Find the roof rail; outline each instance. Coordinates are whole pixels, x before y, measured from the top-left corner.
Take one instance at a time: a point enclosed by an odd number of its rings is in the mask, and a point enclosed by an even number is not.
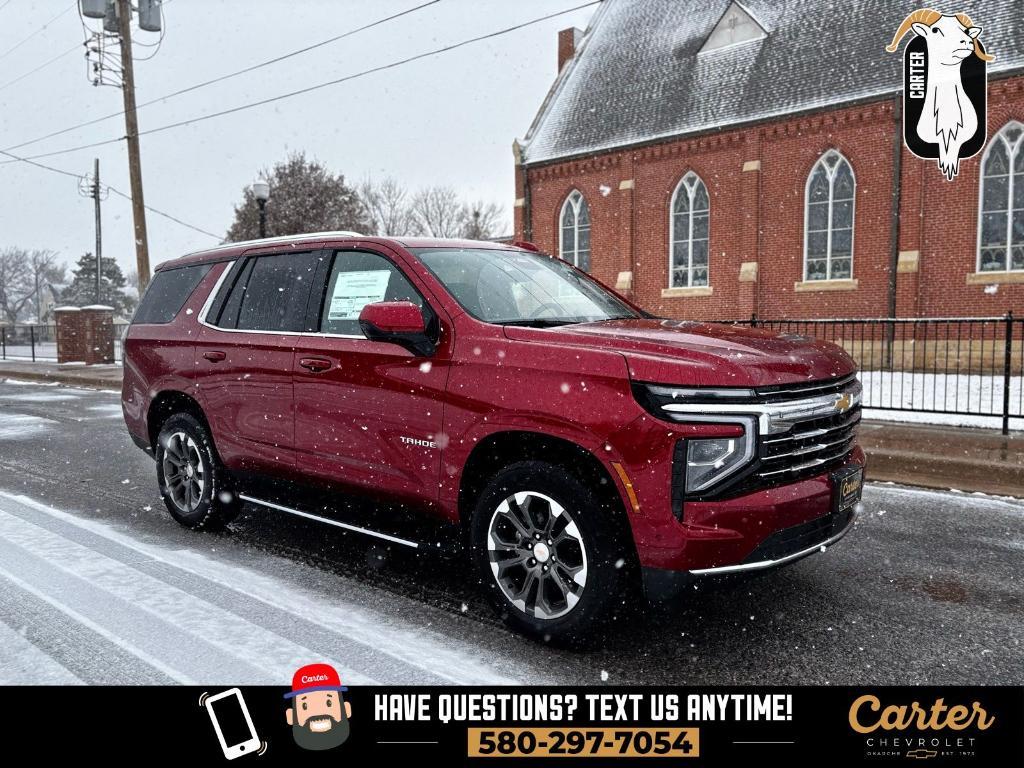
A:
[[[214,247],[197,250],[184,255],[189,256],[202,253],[214,252],[231,248],[264,245],[270,245],[302,239],[337,237],[364,237],[363,233],[344,230],[329,231],[305,233],[242,241],[226,242]]]

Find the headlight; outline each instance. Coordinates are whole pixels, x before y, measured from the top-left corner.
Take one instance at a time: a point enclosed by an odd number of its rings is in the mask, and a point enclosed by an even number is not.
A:
[[[749,458],[751,452],[746,449],[751,442],[746,431],[742,437],[732,438],[692,439],[687,442],[686,493],[701,491],[743,466]]]
[[[738,436],[708,438],[686,437],[685,494],[705,491],[751,463],[755,459],[758,416],[758,407],[754,400],[756,394],[752,389],[738,388],[695,388],[663,386],[635,382],[632,387],[635,398],[649,412],[660,419],[677,423],[731,425],[742,427],[743,433]],[[672,404],[685,404],[691,407],[685,412],[671,412]],[[677,452],[675,462],[681,462],[681,454]]]

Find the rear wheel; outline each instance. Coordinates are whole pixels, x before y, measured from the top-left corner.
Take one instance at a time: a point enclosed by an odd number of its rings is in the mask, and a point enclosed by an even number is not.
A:
[[[166,506],[174,519],[184,526],[193,529],[218,530],[228,523],[238,514],[240,503],[228,484],[225,470],[219,464],[206,426],[192,415],[186,413],[172,416],[164,423],[159,434],[156,449],[156,459],[158,484]]]
[[[495,476],[480,495],[470,525],[472,555],[482,584],[502,618],[516,630],[557,644],[585,644],[600,636],[610,623],[633,607],[630,599],[635,557],[630,535],[613,505],[562,468],[536,460],[510,465]]]

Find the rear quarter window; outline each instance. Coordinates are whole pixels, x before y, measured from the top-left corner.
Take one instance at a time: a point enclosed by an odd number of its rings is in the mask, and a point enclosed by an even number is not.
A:
[[[207,263],[158,271],[154,276],[143,297],[132,320],[132,324],[166,324],[173,320],[201,281],[212,268],[212,264]]]

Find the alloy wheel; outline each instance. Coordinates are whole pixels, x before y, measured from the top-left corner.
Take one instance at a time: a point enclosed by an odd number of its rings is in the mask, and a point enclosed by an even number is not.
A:
[[[184,432],[176,432],[170,436],[164,449],[162,466],[165,484],[171,500],[180,511],[187,513],[194,511],[201,503],[206,482],[205,466],[198,446],[194,440]]]
[[[570,612],[581,598],[587,581],[588,565],[586,548],[576,522],[565,508],[549,496],[533,491],[514,493],[501,502],[493,513],[488,530],[488,553],[492,573],[498,586],[508,601],[525,613],[541,619],[556,619]]]

